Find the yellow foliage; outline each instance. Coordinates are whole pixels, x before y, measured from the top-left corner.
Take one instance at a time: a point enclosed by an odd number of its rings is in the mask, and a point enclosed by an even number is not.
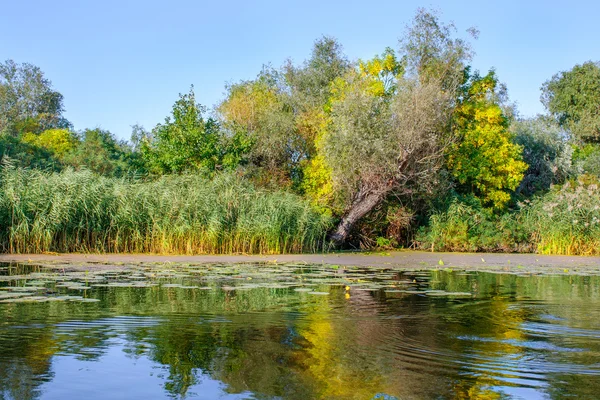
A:
[[[219,107],[219,111],[224,115],[225,119],[250,131],[258,127],[264,114],[276,106],[278,101],[277,96],[273,89],[261,82],[253,82],[251,83],[238,85],[231,90],[230,95]]]
[[[518,187],[528,167],[522,157],[522,148],[512,141],[512,135],[508,129],[508,123],[499,105],[487,97],[496,85],[492,74],[474,83],[470,89],[469,98],[457,107],[456,112],[455,125],[461,140],[450,148],[447,158],[448,165],[453,174],[461,184],[471,186],[484,203],[499,209],[504,208],[511,198],[510,193]]]
[[[370,399],[384,387],[383,378],[378,375],[365,374],[359,365],[350,363],[343,356],[343,345],[341,341],[348,334],[341,335],[340,328],[333,319],[331,306],[324,299],[322,303],[315,304],[312,312],[308,314],[303,326],[299,327],[298,332],[309,344],[299,357],[306,369],[302,372],[309,375],[309,380],[315,383],[319,398],[328,399]]]
[[[314,207],[322,213],[328,215],[332,215],[332,207],[334,200],[334,188],[331,176],[332,172],[321,152],[323,142],[323,138],[327,133],[327,129],[330,119],[323,111],[316,111],[309,114],[304,114],[304,117],[300,119],[300,123],[304,125],[299,129],[304,129],[304,135],[308,140],[307,136],[311,137],[314,144],[316,154],[306,164],[303,170],[304,174],[304,178],[302,182],[302,188]]]
[[[296,125],[299,133],[307,142],[316,145],[316,141],[325,133],[329,121],[328,117],[322,109],[312,108],[299,114],[296,118]]]
[[[403,68],[392,49],[387,48],[383,54],[366,61],[360,61],[357,69],[351,71],[343,77],[336,78],[331,85],[329,102],[325,105],[324,110],[300,115],[298,123],[299,129],[304,132],[303,137],[314,140],[316,155],[307,162],[304,168],[304,178],[302,187],[306,195],[320,211],[329,214],[333,211],[343,211],[335,209],[335,193],[331,175],[332,171],[322,154],[323,142],[328,133],[330,119],[328,113],[334,103],[344,101],[347,95],[352,92],[358,90],[375,97],[381,97],[393,94],[398,76],[402,73]]]
[[[63,157],[68,153],[75,149],[78,143],[74,133],[66,129],[51,129],[45,131],[38,135],[31,133],[27,133],[23,135],[22,140],[27,143],[47,149],[59,157]]]
[[[394,89],[394,83],[397,77],[402,73],[403,69],[401,64],[397,59],[394,52],[391,48],[387,48],[381,56],[375,56],[373,59],[365,61],[359,61],[359,72],[361,77],[368,82],[368,91],[375,96],[384,96],[392,93]]]
[[[323,156],[318,154],[310,160],[304,170],[304,178],[302,185],[306,195],[317,210],[324,214],[331,215],[331,210],[335,195],[333,184],[331,177],[331,170],[327,165]]]

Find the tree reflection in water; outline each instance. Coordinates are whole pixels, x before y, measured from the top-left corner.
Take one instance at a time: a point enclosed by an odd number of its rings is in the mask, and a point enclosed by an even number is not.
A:
[[[108,389],[133,391],[160,381],[166,396],[185,398],[203,394],[290,398],[367,399],[383,394],[390,398],[470,398],[499,399],[513,396],[562,398],[566,395],[592,399],[600,387],[599,351],[600,279],[588,276],[530,276],[432,271],[425,273],[396,274],[395,280],[413,282],[422,293],[407,293],[395,290],[359,290],[358,284],[348,290],[342,285],[314,287],[330,295],[312,295],[289,288],[259,287],[242,290],[199,290],[163,287],[104,287],[89,289],[87,295],[101,300],[95,303],[50,302],[0,304],[0,399],[34,399],[57,393],[52,383],[60,381],[63,391],[75,393],[86,369],[93,375],[85,379],[87,388],[99,398],[113,397]],[[445,292],[471,292],[473,297],[440,296]],[[147,379],[126,380],[128,369]],[[123,377],[110,372],[117,361]],[[425,294],[424,289],[443,291]]]

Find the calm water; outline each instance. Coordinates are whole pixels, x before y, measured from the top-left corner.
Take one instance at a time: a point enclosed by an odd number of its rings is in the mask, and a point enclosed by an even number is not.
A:
[[[126,270],[66,272],[38,267],[0,265],[0,399],[156,399],[161,398],[250,399],[407,399],[598,398],[600,391],[600,276],[531,276],[445,270],[400,273],[387,270],[297,266],[198,266],[164,265],[134,266]]]

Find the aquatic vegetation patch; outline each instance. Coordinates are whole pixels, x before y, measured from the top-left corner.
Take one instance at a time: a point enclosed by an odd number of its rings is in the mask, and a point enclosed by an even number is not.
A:
[[[175,266],[171,263],[138,263],[124,266],[118,269],[96,269],[92,266],[82,271],[80,265],[75,271],[64,265],[29,265],[21,264],[14,274],[6,273],[0,282],[0,302],[11,303],[27,302],[68,301],[93,302],[103,290],[134,290],[159,289],[164,291],[213,292],[234,294],[254,290],[275,290],[306,298],[304,295],[317,296],[340,295],[344,293],[349,297],[353,291],[377,292],[400,295],[422,295],[444,297],[471,297],[472,293],[438,290],[433,292],[429,286],[433,282],[429,272],[409,271],[402,273],[385,268],[347,267],[334,268],[324,265],[280,264],[275,269],[264,264],[245,264],[205,265],[183,264]]]

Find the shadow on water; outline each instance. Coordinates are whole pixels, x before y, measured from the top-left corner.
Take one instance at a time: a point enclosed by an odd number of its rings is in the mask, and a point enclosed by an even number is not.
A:
[[[462,398],[594,398],[600,389],[600,276],[536,276],[443,270],[403,272],[378,269],[288,265],[241,265],[209,266],[148,264],[115,269],[76,271],[25,265],[0,265],[0,399],[56,399],[60,398],[115,399],[175,397],[180,398],[393,399]]]

